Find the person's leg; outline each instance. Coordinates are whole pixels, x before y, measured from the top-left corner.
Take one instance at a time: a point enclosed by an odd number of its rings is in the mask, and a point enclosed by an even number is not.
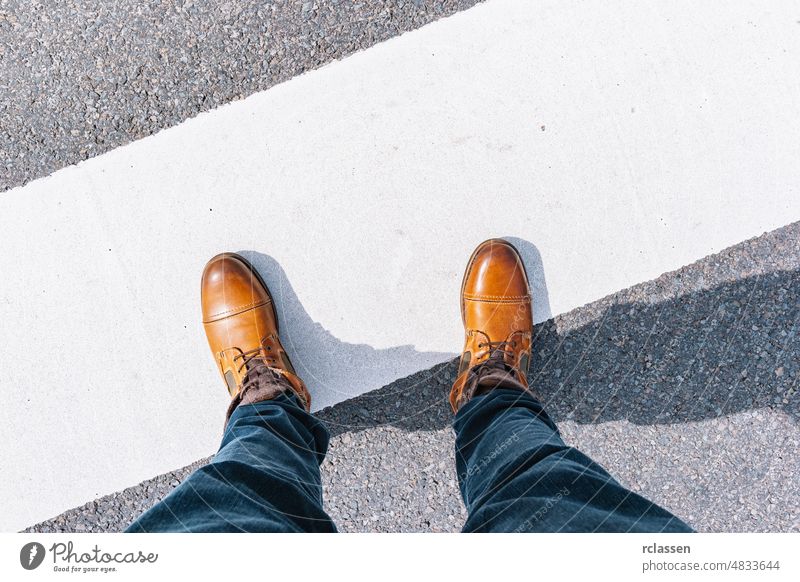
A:
[[[565,444],[539,401],[527,392],[500,387],[474,398],[459,410],[454,423],[456,434],[456,462],[460,488],[469,516],[463,530],[469,532],[692,532],[685,523],[657,505],[623,487],[600,466],[578,450]]]
[[[323,424],[310,414],[310,396],[303,382],[297,375],[279,339],[277,315],[268,289],[255,270],[242,256],[224,252],[210,260],[204,270],[201,283],[201,298],[204,328],[214,359],[231,396],[222,443],[213,461],[193,474],[162,501],[145,513],[128,528],[128,532],[256,532],[335,531],[335,526],[323,509],[319,465],[324,458],[328,444],[328,434]]]
[[[685,524],[661,508],[621,486],[601,467],[586,456],[563,442],[555,426],[528,385],[527,375],[531,352],[533,321],[530,288],[522,259],[514,246],[504,240],[493,239],[480,244],[468,262],[461,289],[461,311],[466,334],[458,375],[450,392],[450,402],[455,413],[456,461],[460,487],[469,515],[463,531],[692,531]]]
[[[322,491],[319,465],[324,458],[328,443],[328,433],[323,424],[303,409],[294,394],[282,394],[274,399],[238,406],[234,411],[225,430],[219,451],[209,464],[197,470],[164,499],[137,519],[126,531],[131,532],[333,532],[337,530],[322,506]]]

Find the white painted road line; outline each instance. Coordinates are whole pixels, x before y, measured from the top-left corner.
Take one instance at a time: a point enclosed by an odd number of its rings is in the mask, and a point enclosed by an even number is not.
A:
[[[219,251],[248,251],[276,294],[285,342],[320,409],[451,357],[460,349],[459,284],[466,259],[477,242],[492,236],[515,236],[530,261],[542,257],[536,272],[536,319],[540,321],[800,218],[800,38],[794,2],[732,2],[723,10],[690,2],[622,2],[602,6],[580,2],[514,2],[494,0],[183,124],[0,196],[0,342],[5,350],[0,382],[3,447],[0,495],[6,500],[0,530],[19,529],[73,506],[191,462],[214,451],[221,432],[226,396],[203,336],[199,310],[199,279],[204,262]]]

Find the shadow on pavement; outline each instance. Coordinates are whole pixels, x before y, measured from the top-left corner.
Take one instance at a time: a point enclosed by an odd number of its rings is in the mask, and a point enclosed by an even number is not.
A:
[[[622,419],[637,424],[669,424],[698,421],[758,408],[781,409],[797,420],[800,416],[800,395],[796,392],[800,370],[800,350],[797,343],[797,323],[800,318],[800,271],[778,271],[743,279],[659,302],[614,302],[612,296],[575,311],[582,317],[591,314],[593,318],[564,332],[570,313],[537,325],[529,381],[541,395],[553,420],[595,424]],[[408,431],[437,430],[450,426],[453,416],[446,398],[457,368],[455,359],[382,388],[320,412],[334,434],[388,424]]]

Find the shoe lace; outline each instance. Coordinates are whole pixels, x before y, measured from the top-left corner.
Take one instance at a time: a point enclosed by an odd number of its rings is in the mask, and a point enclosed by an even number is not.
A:
[[[239,365],[238,370],[239,373],[254,359],[261,356],[262,348],[260,347],[251,350],[245,351],[238,355],[234,356],[233,361],[242,360],[242,363]],[[267,349],[272,349],[268,347]],[[261,358],[263,361],[263,356]]]
[[[489,348],[483,351],[482,351],[477,354],[478,358],[482,357],[487,354],[489,354],[489,358],[492,359],[502,360],[504,355],[514,358],[515,354],[513,350],[517,344],[516,340],[503,340],[501,341],[488,341],[479,343],[477,348]]]

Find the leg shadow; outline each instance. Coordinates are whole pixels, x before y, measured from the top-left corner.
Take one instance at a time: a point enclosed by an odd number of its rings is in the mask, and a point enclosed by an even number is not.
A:
[[[623,419],[636,424],[670,424],[700,421],[753,409],[779,409],[800,420],[798,323],[800,319],[800,270],[767,273],[684,293],[677,292],[665,300],[662,295],[680,273],[667,274],[659,282],[646,282],[536,325],[529,382],[541,395],[549,412],[556,422],[570,420],[581,423],[600,423]],[[340,427],[335,433],[388,424],[408,431],[439,430],[451,424],[453,416],[446,398],[457,371],[454,359],[322,412],[322,417]],[[512,239],[525,260],[534,293],[539,293],[539,315],[550,313],[542,260],[535,246],[521,239]]]
[[[796,340],[800,309],[800,271],[779,271],[743,279],[659,302],[640,301],[611,303],[607,298],[576,311],[595,314],[592,320],[570,330],[571,314],[544,323],[537,332],[529,380],[543,396],[548,410],[555,421],[572,420],[582,423],[598,423],[621,419],[638,424],[669,424],[700,421],[753,409],[782,409],[796,419],[800,418],[800,398],[796,390],[800,371],[800,351]],[[619,294],[636,295],[651,283],[646,283]]]

